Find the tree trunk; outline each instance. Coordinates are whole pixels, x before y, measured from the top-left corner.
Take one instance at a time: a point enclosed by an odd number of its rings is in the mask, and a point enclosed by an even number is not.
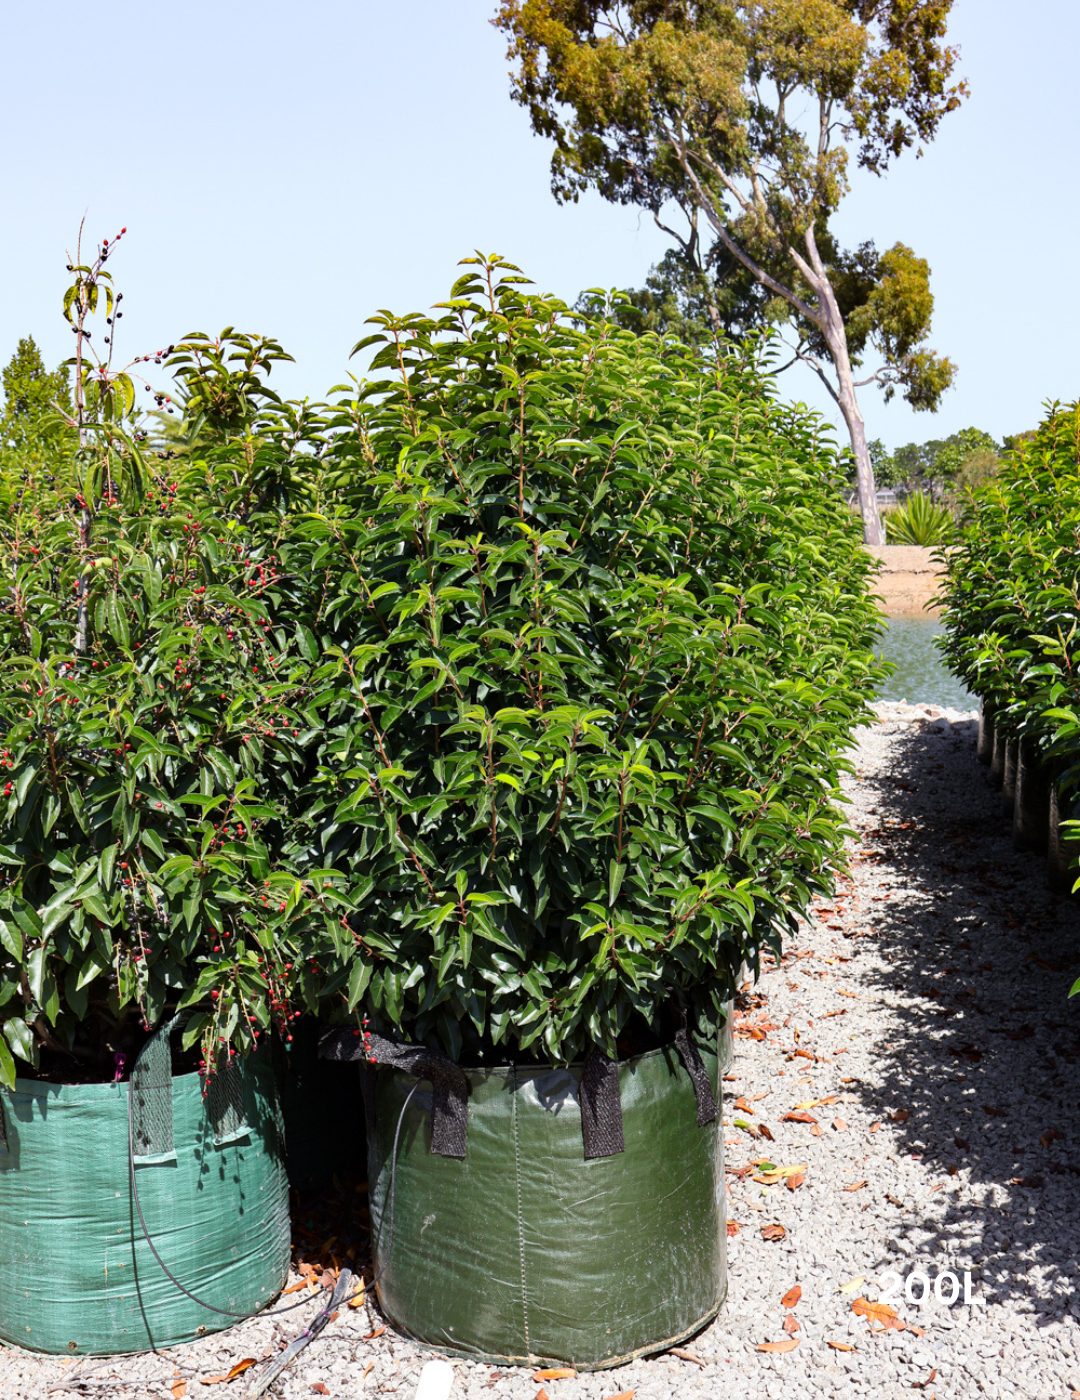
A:
[[[806,234],[806,243],[815,275],[814,286],[822,318],[821,328],[826,340],[837,377],[837,401],[849,432],[852,450],[856,465],[858,492],[865,544],[875,546],[884,545],[885,537],[876,501],[876,486],[866,438],[865,425],[857,401],[844,323],[835,296],[819,254],[811,225]]]

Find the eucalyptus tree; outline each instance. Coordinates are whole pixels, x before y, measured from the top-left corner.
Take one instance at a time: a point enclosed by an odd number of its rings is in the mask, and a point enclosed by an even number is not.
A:
[[[712,254],[702,252],[701,221],[712,231],[721,258],[745,273],[755,315],[792,324],[795,355],[820,375],[844,417],[856,462],[865,540],[883,541],[858,389],[875,382],[889,398],[899,390],[916,409],[934,409],[955,375],[955,365],[926,346],[933,307],[928,264],[901,242],[879,255],[870,243],[846,253],[837,244],[829,224],[848,189],[850,161],[879,176],[904,152],[932,140],[943,117],[961,103],[967,85],[952,81],[958,51],[944,42],[951,0],[503,0],[493,22],[509,36],[513,98],[529,111],[534,131],[553,140],[552,187],[557,199],[572,200],[591,186],[612,202],[643,205],[676,241],[691,267],[703,268]],[[878,362],[855,377],[872,352]]]

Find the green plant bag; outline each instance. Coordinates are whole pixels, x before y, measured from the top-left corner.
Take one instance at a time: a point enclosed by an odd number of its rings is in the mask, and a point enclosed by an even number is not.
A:
[[[231,1326],[235,1320],[210,1311],[180,1293],[152,1256],[141,1231],[130,1190],[128,1125],[129,1089],[127,1082],[68,1086],[19,1079],[14,1090],[0,1093],[6,1144],[0,1144],[0,1339],[35,1351],[70,1354],[113,1354],[165,1347]],[[259,1311],[281,1290],[287,1274],[290,1246],[288,1195],[277,1093],[269,1055],[260,1050],[222,1078],[233,1081],[204,1098],[199,1074],[180,1075],[136,1092],[136,1182],[149,1237],[172,1272],[197,1298],[236,1314]]]
[[[372,1223],[379,1298],[385,1314],[402,1333],[445,1353],[515,1364],[555,1363],[595,1370],[676,1344],[697,1331],[717,1313],[726,1295],[726,1234],[721,1116],[700,1127],[692,1080],[672,1046],[618,1064],[625,1151],[585,1161],[579,1095],[582,1067],[529,1066],[468,1071],[467,1150],[462,1160],[431,1154],[432,1086],[387,1066],[374,1071],[369,1142]],[[716,1051],[699,1050],[719,1105],[719,1067]],[[400,1120],[391,1234],[390,1185],[394,1140]],[[402,1117],[407,1094],[420,1083]]]

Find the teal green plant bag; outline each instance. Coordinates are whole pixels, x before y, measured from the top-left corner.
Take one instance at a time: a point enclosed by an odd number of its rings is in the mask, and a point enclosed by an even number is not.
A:
[[[676,1344],[701,1328],[718,1312],[726,1293],[726,1230],[721,1116],[699,1127],[693,1084],[674,1049],[659,1049],[618,1065],[625,1151],[585,1161],[578,1096],[581,1068],[513,1067],[468,1072],[467,1153],[462,1161],[431,1153],[431,1086],[422,1079],[402,1119],[396,1162],[392,1242],[390,1236],[390,1183],[394,1138],[407,1094],[419,1081],[401,1071],[381,1066],[374,1075],[374,1121],[368,1132],[372,1222],[379,1300],[387,1318],[403,1333],[442,1352],[498,1362],[570,1364],[583,1371],[608,1366]],[[701,1049],[705,1069],[720,1103],[718,1055]]]
[[[232,1325],[235,1320],[206,1310],[177,1289],[152,1256],[140,1229],[129,1184],[128,1083],[65,1086],[19,1079],[14,1090],[0,1093],[7,1148],[0,1144],[0,1339],[35,1351],[81,1355],[135,1352],[185,1342]],[[290,1233],[284,1151],[276,1088],[269,1055],[261,1051],[237,1066],[231,1092],[219,1105],[204,1097],[199,1074],[176,1076],[137,1098],[136,1182],[147,1229],[165,1263],[187,1289],[213,1306],[244,1315],[260,1310],[282,1289],[288,1270]]]

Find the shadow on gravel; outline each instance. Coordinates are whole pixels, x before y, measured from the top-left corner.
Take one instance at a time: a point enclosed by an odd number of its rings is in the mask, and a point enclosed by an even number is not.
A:
[[[975,755],[973,724],[944,735],[917,725],[898,738],[896,763],[889,774],[861,779],[873,809],[857,859],[880,868],[881,890],[861,911],[862,925],[890,967],[879,979],[882,996],[901,989],[919,1000],[896,1011],[900,1027],[877,1048],[885,1088],[868,1104],[874,1117],[897,1114],[900,1151],[921,1156],[932,1186],[942,1182],[949,1198],[957,1170],[968,1169],[972,1186],[985,1185],[982,1204],[951,1200],[945,1221],[930,1221],[914,1202],[887,1202],[882,1209],[895,1215],[895,1238],[914,1235],[920,1256],[948,1269],[950,1253],[969,1255],[980,1272],[979,1290],[987,1302],[1024,1299],[1037,1320],[1060,1316],[1074,1293],[1080,1250],[1080,1156],[1077,1152],[1077,1061],[1080,1056],[1080,996],[1069,1002],[1068,991],[1080,971],[1080,898],[1058,898],[1047,889],[1045,861],[1014,850],[1000,795]]]

